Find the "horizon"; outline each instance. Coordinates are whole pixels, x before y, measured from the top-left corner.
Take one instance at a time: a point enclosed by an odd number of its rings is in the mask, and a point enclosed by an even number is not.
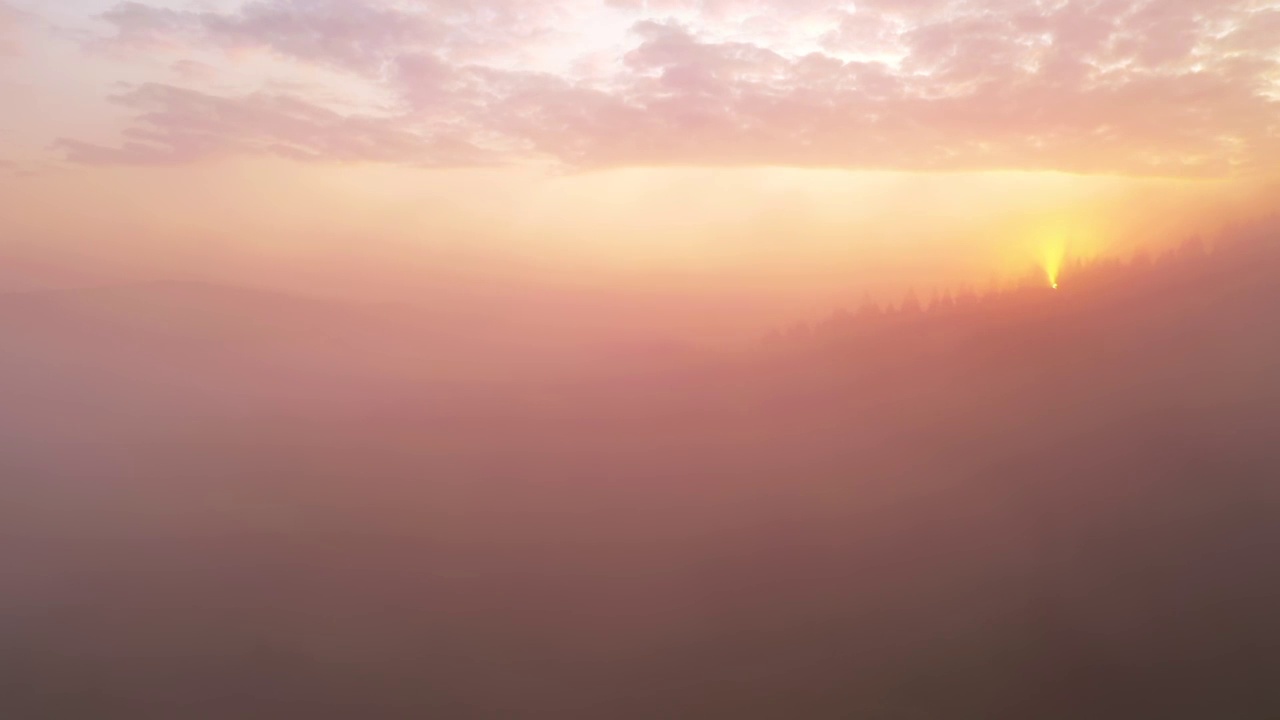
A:
[[[732,337],[737,342],[759,340],[786,326],[810,325],[836,315],[870,307],[883,312],[901,312],[907,303],[917,304],[926,311],[969,294],[981,300],[1032,289],[1062,290],[1062,275],[1118,264],[1137,268],[1171,260],[1195,247],[1210,255],[1274,229],[1280,216],[1273,211],[1263,220],[1241,224],[1207,239],[1199,233],[1187,234],[1177,242],[1169,241],[1133,248],[1126,254],[1100,252],[1072,255],[1070,238],[1053,240],[1043,245],[1042,260],[1027,266],[1021,273],[1002,276],[993,273],[986,276],[986,284],[970,279],[960,279],[956,285],[935,285],[924,290],[910,284],[897,296],[878,296],[871,291],[855,287],[845,288],[832,306],[811,308],[807,314],[763,313],[753,320],[748,311],[746,321]],[[48,292],[107,291],[132,288],[177,289],[199,288],[260,293],[369,308],[425,310],[438,299],[430,288],[390,298],[372,298],[313,290],[301,291],[267,284],[233,283],[191,275],[128,281],[60,285],[0,291],[6,296]],[[607,288],[580,286],[566,290],[565,300],[571,303],[608,302]],[[614,291],[612,300],[638,299],[659,297],[662,291]],[[684,331],[666,339],[699,343],[698,331]],[[518,293],[517,287],[509,285],[491,289],[485,296]],[[453,309],[463,316],[477,309],[464,302]],[[523,290],[554,287],[554,283],[544,281],[540,284],[528,283]],[[861,291],[859,300],[852,300]]]

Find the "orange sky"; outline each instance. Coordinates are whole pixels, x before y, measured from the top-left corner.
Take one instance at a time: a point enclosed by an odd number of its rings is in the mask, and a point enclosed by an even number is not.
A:
[[[788,0],[226,0],[149,2],[0,0],[0,89],[9,99],[0,128],[0,288],[190,275],[311,290],[409,299],[440,277],[769,298],[781,312],[803,312],[876,295],[1020,275],[1059,245],[1074,254],[1123,253],[1255,217],[1274,207],[1273,172],[1280,154],[1280,4],[1258,0],[1199,1],[1013,2],[1006,0]]]

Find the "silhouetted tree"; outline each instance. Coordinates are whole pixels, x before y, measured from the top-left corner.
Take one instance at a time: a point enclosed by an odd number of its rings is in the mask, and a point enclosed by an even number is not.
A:
[[[856,316],[859,321],[867,322],[876,320],[880,318],[882,314],[881,310],[868,291],[864,296]]]
[[[908,315],[918,315],[922,310],[921,304],[918,297],[913,289],[909,289],[906,294],[900,308],[901,312]]]

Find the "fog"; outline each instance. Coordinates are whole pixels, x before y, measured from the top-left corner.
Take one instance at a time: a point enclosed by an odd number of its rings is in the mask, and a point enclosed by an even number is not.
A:
[[[585,293],[506,295],[499,304],[359,302],[204,282],[161,281],[6,294],[0,298],[0,583],[0,711],[13,718],[1120,718],[1266,718],[1280,716],[1279,649],[1280,451],[1275,442],[1280,401],[1280,226],[1271,223],[1153,256],[1066,263],[1053,290],[1042,275],[988,294],[963,291],[793,320],[753,342],[727,341],[686,325],[675,301],[625,310]]]

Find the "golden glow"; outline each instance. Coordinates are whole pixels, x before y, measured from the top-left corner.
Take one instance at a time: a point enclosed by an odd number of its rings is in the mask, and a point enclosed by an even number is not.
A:
[[[1033,173],[909,174],[763,168],[647,168],[556,174],[520,168],[431,170],[370,165],[298,165],[282,160],[227,160],[172,168],[80,168],[23,179],[0,169],[0,237],[24,238],[31,267],[65,268],[98,284],[142,278],[195,276],[232,284],[416,301],[436,277],[489,277],[515,285],[604,287],[653,297],[694,296],[739,306],[743,325],[785,321],[859,303],[865,291],[880,299],[901,298],[908,288],[955,288],[992,279],[1002,283],[1071,286],[1072,263],[1098,255],[1123,256],[1138,245],[1155,250],[1192,232],[1211,235],[1216,218],[1247,217],[1272,206],[1212,183]],[[237,232],[228,234],[225,217],[240,217]],[[74,197],[77,213],[64,212]],[[508,210],[491,212],[495,200]]]
[[[1043,265],[1049,286],[1055,290],[1059,288],[1059,277],[1066,253],[1066,241],[1056,240],[1048,243],[1043,252]]]
[[[1079,259],[1095,257],[1102,249],[1101,240],[1105,233],[1095,219],[1077,216],[1059,216],[1044,219],[1036,232],[1032,235],[1034,252],[1045,275],[1047,285],[1054,290],[1059,290],[1061,275],[1068,256]]]

